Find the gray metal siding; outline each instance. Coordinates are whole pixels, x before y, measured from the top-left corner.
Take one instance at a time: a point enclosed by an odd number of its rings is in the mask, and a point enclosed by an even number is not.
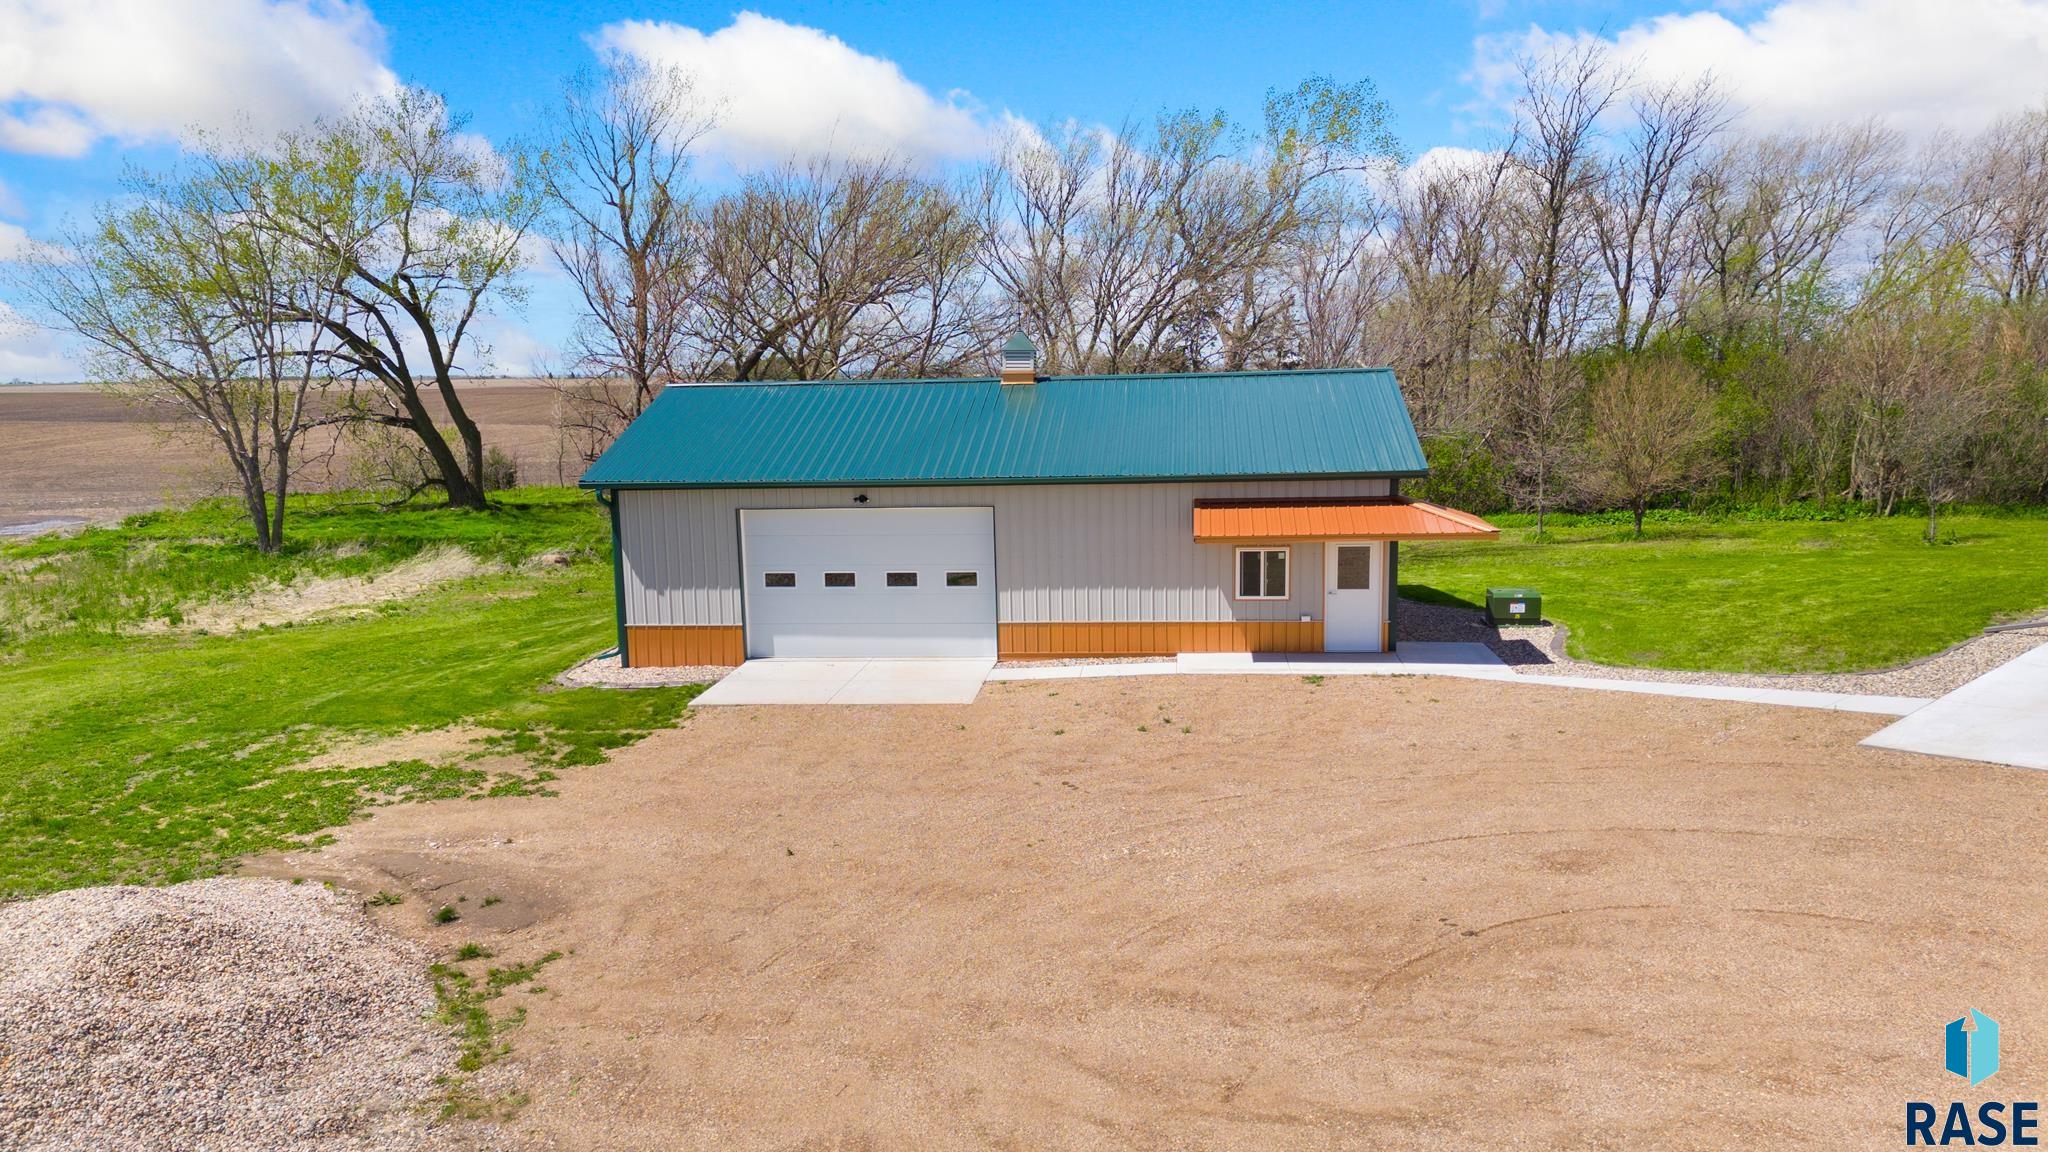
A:
[[[1322,617],[1323,559],[1321,544],[1294,544],[1289,599],[1248,601],[1232,599],[1234,547],[1192,540],[1192,504],[1195,499],[1390,495],[1387,480],[1290,481],[843,488],[775,488],[623,490],[618,493],[628,625],[739,625],[741,612],[738,512],[741,508],[992,506],[995,510],[998,613],[1004,623],[1283,620]],[[871,498],[863,507],[852,500],[862,492]]]

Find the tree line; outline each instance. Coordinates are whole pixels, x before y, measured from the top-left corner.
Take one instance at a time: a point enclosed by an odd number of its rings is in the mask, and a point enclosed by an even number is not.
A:
[[[1113,129],[1075,124],[1015,131],[985,163],[937,174],[891,158],[794,158],[770,169],[710,180],[696,161],[719,113],[685,73],[621,61],[576,78],[536,142],[485,144],[431,92],[415,89],[277,139],[201,138],[172,170],[142,174],[87,227],[37,248],[13,273],[18,291],[95,351],[94,374],[111,386],[179,406],[234,465],[260,546],[277,547],[302,438],[327,423],[380,447],[407,495],[437,487],[455,506],[484,507],[494,461],[462,399],[463,372],[482,363],[478,321],[519,302],[533,261],[553,264],[583,304],[558,387],[565,432],[589,460],[671,382],[986,375],[1010,330],[1031,334],[1048,374],[1392,366],[1433,463],[1427,494],[1481,511],[1604,507],[1644,511],[1668,498],[1844,501],[1925,508],[1931,540],[1943,504],[2048,501],[2048,110],[2017,113],[1974,135],[1910,143],[1876,122],[1766,135],[1738,129],[1731,99],[1710,80],[1651,82],[1591,45],[1522,65],[1512,117],[1489,148],[1406,162],[1373,86],[1316,79],[1270,95],[1256,124],[1187,111]]]

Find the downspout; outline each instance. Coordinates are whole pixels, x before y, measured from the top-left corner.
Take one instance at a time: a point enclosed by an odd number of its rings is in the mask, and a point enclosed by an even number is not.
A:
[[[1387,584],[1388,606],[1387,614],[1388,632],[1385,648],[1389,653],[1396,650],[1398,629],[1397,608],[1399,599],[1398,590],[1398,541],[1388,541],[1388,569]]]
[[[1398,541],[1389,541],[1387,565],[1387,634],[1384,647],[1388,653],[1395,652],[1397,645],[1398,627],[1397,608],[1399,599],[1398,590]],[[1400,480],[1395,478],[1390,481],[1390,496],[1399,497]]]
[[[596,489],[594,493],[598,502],[608,510],[610,520],[614,582],[616,633],[617,650],[621,668],[631,667],[629,659],[624,604],[625,587],[623,573],[620,521],[616,489]]]

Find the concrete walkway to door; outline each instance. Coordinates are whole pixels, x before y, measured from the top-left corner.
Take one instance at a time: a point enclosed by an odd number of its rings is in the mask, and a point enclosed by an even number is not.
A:
[[[972,704],[995,663],[994,659],[902,659],[750,659],[693,700],[692,706],[779,704]]]

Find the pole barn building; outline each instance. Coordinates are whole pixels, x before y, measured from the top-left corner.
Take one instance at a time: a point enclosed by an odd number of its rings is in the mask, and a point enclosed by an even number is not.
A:
[[[621,656],[628,667],[735,663],[758,657],[1077,657],[1218,652],[1367,652],[1391,650],[1399,541],[1494,538],[1496,530],[1478,517],[1399,496],[1399,481],[1425,475],[1425,459],[1392,372],[1378,369],[1043,377],[1034,374],[1029,342],[1011,341],[1002,377],[670,386],[583,476],[612,514]]]

